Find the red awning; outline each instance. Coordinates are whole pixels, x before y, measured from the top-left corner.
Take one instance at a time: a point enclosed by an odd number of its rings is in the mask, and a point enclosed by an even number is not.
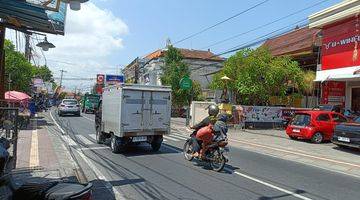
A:
[[[6,100],[15,101],[19,101],[17,102],[24,101],[28,101],[31,97],[25,93],[16,91],[9,91],[5,93],[5,98]]]

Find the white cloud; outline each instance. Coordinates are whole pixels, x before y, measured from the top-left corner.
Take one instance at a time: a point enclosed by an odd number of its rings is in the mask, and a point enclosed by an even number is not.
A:
[[[46,52],[46,57],[49,58],[48,64],[57,76],[59,69],[64,69],[73,75],[85,77],[94,77],[96,73],[108,71],[110,65],[112,64],[108,62],[107,58],[116,52],[124,48],[122,36],[123,36],[129,32],[128,26],[119,18],[113,15],[110,11],[101,9],[91,2],[83,4],[80,11],[75,12],[68,9],[65,30],[65,36],[48,35],[48,41],[52,43],[57,47]],[[72,65],[61,63],[57,63],[50,60],[58,60],[76,64],[77,65]],[[77,83],[72,82],[71,84],[69,81],[70,87],[73,87]]]

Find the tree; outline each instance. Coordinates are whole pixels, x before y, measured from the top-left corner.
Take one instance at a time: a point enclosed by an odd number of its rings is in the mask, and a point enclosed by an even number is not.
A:
[[[308,96],[313,94],[315,88],[315,84],[314,79],[315,81],[316,76],[315,72],[311,71],[305,71],[303,74],[303,84],[301,88],[302,93],[306,96],[306,107],[308,107]]]
[[[42,81],[49,82],[54,82],[53,75],[50,69],[45,65],[44,66],[36,67],[35,66],[33,72],[34,76],[36,76],[42,79],[44,80]]]
[[[184,90],[180,88],[180,80],[186,76],[190,76],[190,71],[187,65],[182,61],[183,57],[178,49],[171,46],[170,45],[165,55],[165,65],[161,68],[162,70],[161,81],[163,85],[171,86],[172,92],[172,102],[174,106],[179,108],[183,106],[188,105],[191,100],[191,93],[193,93],[193,98],[196,100],[201,99],[201,87],[199,83],[193,80],[193,86],[191,90]]]
[[[37,77],[41,78],[45,81],[54,83],[53,76],[51,70],[47,66],[43,66],[37,67],[33,65],[27,60],[23,54],[15,50],[15,47],[10,40],[5,40],[4,48],[5,52],[5,72],[11,79],[11,89],[14,90],[26,92],[30,92],[30,85],[32,77]]]
[[[30,88],[29,85],[30,84],[33,73],[34,68],[31,63],[27,61],[23,54],[20,53],[15,50],[15,46],[9,40],[5,40],[4,48],[5,52],[5,73],[10,76],[12,81],[11,84],[11,89],[25,92],[29,92]]]
[[[260,48],[242,50],[233,55],[225,62],[223,70],[213,78],[212,88],[223,89],[224,87],[224,83],[220,78],[225,75],[232,79],[228,84],[228,88],[235,93],[238,98],[237,104],[238,103],[249,105],[266,105],[269,101],[269,97],[274,96],[285,96],[289,86],[291,85],[298,88],[302,87],[303,83],[302,76],[302,71],[296,62],[291,60],[289,57],[273,57],[265,47],[258,47]]]

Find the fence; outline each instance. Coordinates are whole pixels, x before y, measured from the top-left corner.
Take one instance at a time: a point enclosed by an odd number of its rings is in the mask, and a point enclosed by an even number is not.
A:
[[[11,103],[3,101],[0,101],[0,137],[4,137],[10,141],[12,148],[8,151],[10,152],[12,165],[11,166],[15,167],[16,165],[17,146],[18,132],[19,111],[18,107],[14,107]]]

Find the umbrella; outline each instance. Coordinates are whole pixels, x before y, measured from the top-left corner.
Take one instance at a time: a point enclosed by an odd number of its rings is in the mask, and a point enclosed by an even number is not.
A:
[[[30,99],[31,97],[25,93],[16,91],[7,91],[5,94],[5,98],[6,100],[15,101],[26,101]]]

